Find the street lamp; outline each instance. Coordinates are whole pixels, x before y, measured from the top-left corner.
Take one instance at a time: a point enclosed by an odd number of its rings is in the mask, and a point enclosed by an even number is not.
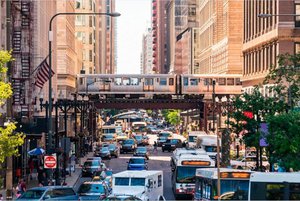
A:
[[[260,18],[267,18],[275,16],[291,16],[295,17],[296,16],[300,16],[299,14],[270,14],[263,13],[256,15]]]
[[[49,113],[48,124],[48,138],[51,143],[52,137],[52,98],[51,100],[52,96],[52,43],[53,39],[52,24],[53,20],[58,16],[63,15],[86,15],[90,16],[95,15],[106,15],[112,17],[118,17],[122,14],[116,12],[108,13],[82,13],[71,12],[67,13],[58,13],[52,16],[51,20],[50,18],[48,37],[49,41],[49,69],[48,73],[49,81],[49,104],[48,109]],[[47,148],[47,154],[49,154],[51,149],[52,149],[52,145],[50,143]]]

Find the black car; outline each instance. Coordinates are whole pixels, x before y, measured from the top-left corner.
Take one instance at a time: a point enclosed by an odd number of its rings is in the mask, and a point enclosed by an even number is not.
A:
[[[102,169],[101,162],[98,160],[92,160],[90,161],[86,161],[83,166],[82,169],[82,177],[84,177],[88,176],[88,177],[92,176],[94,172]]]
[[[99,151],[99,155],[102,159],[107,158],[107,159],[111,159],[111,156],[110,151],[108,146],[106,147],[101,147],[101,149]]]
[[[136,143],[134,139],[129,139],[127,140],[126,140],[122,143],[120,151],[121,153],[134,152],[136,148]]]
[[[158,137],[157,142],[158,147],[161,147],[163,143],[165,143],[167,141],[168,137],[160,136],[162,137]]]
[[[110,155],[116,157],[114,158],[118,158],[119,154],[119,150],[118,146],[115,145],[115,144],[111,144],[108,146],[109,152],[110,150]]]
[[[173,151],[177,148],[182,148],[182,141],[179,139],[167,139],[166,142],[162,143],[162,149],[163,153],[165,151],[169,151],[169,152]]]
[[[133,155],[136,156],[140,156],[145,157],[148,161],[149,159],[149,154],[150,156],[148,149],[147,151],[147,147],[137,147]]]

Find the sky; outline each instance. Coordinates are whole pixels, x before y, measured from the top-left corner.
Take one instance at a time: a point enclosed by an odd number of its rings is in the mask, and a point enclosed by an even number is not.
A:
[[[121,16],[117,18],[117,74],[140,74],[140,57],[142,49],[142,36],[146,31],[147,27],[150,27],[151,17],[151,0],[116,0],[115,11],[121,13]]]

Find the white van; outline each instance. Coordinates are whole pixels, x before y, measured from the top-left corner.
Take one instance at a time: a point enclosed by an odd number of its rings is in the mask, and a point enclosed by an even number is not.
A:
[[[213,159],[216,159],[217,151],[217,135],[211,135],[205,134],[203,135],[198,135],[197,137],[196,144],[196,148],[200,148],[205,150],[209,156]],[[219,140],[219,144],[221,147],[221,140]]]
[[[189,131],[188,134],[188,145],[190,148],[194,148],[196,147],[197,137],[200,135],[207,135],[205,131]]]
[[[163,196],[163,171],[150,171],[144,170],[142,171],[125,171],[115,174],[113,174],[112,179],[112,196],[125,195],[131,195],[136,197],[144,201],[155,200],[160,200]]]

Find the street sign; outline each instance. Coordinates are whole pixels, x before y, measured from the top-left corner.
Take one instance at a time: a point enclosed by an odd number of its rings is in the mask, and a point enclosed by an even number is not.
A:
[[[56,156],[44,156],[44,168],[48,169],[52,169],[56,168],[57,163],[57,159]]]

